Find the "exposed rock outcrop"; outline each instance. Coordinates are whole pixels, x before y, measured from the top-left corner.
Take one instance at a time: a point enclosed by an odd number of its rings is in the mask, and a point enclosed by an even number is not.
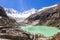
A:
[[[8,17],[3,7],[0,6],[0,16],[4,17]]]

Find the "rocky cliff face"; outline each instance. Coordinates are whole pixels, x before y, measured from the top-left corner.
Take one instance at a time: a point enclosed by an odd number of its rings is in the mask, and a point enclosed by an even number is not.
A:
[[[57,4],[56,6],[42,10],[42,11],[37,12],[34,14],[30,16],[26,19],[27,23],[27,24],[32,25],[44,25],[53,26],[60,27],[60,4]],[[37,24],[34,24],[35,23]]]

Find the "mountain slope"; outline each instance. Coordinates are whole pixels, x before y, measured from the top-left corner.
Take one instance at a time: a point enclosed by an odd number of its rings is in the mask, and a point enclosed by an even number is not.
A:
[[[55,26],[60,27],[60,4],[58,4],[56,5],[51,7],[51,6],[39,11],[40,12],[37,12],[34,14],[30,16],[26,19],[27,23],[27,24],[31,25],[42,25]],[[36,23],[37,24],[35,24],[35,23]]]

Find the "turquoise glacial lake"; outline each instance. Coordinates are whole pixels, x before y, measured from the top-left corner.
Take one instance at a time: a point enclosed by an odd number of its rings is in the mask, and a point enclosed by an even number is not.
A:
[[[46,37],[49,37],[53,36],[59,32],[60,32],[60,30],[57,28],[50,26],[22,26],[21,29],[32,34],[40,34]]]

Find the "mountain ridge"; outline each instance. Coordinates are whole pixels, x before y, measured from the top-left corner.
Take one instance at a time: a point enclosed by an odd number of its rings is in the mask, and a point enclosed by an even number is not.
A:
[[[31,15],[39,12],[43,10],[46,10],[53,7],[57,6],[59,4],[56,4],[52,6],[44,7],[38,10],[34,8],[31,9],[27,11],[22,12],[18,12],[18,11],[11,8],[4,8],[8,16],[13,18],[16,19],[17,19],[17,21],[21,20],[25,20],[27,18]]]

